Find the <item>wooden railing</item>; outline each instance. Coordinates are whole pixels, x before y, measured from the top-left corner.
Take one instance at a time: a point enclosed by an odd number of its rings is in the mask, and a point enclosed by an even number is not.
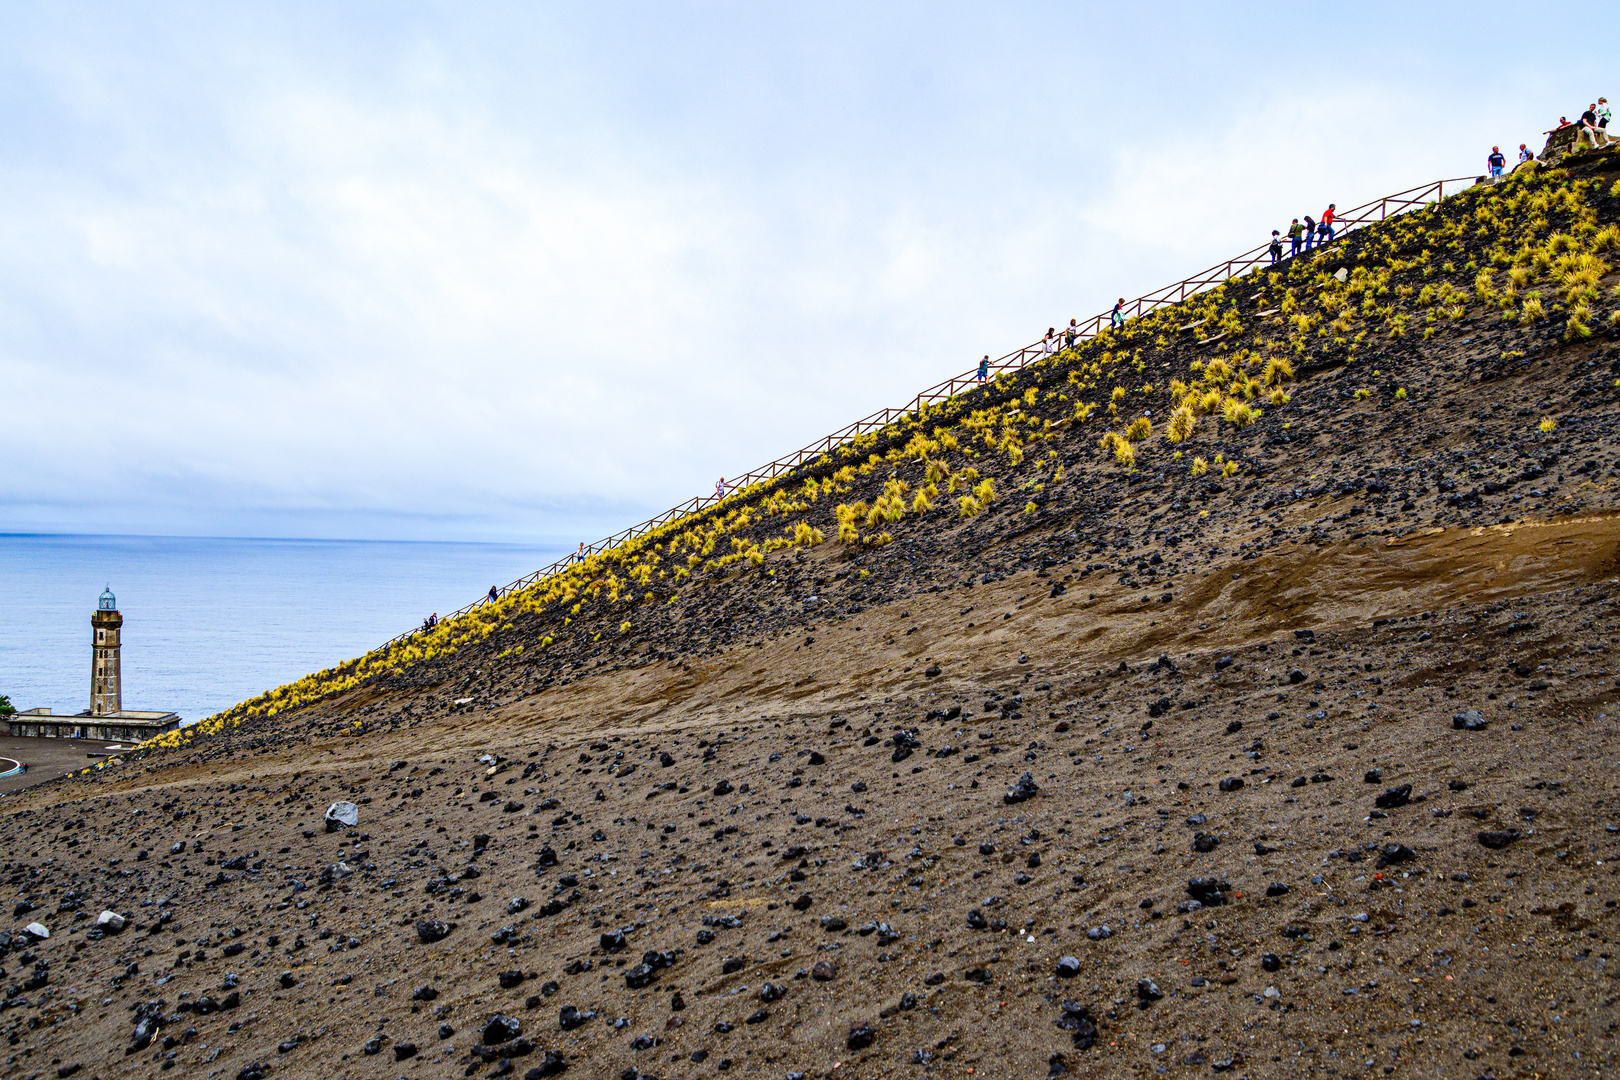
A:
[[[932,403],[944,401],[981,384],[976,369],[924,389],[905,407],[882,409],[785,456],[729,480],[727,493],[694,497],[654,517],[581,548],[554,563],[495,590],[500,597],[521,590],[588,558],[682,518],[708,509],[756,484],[777,478],[859,436],[880,429]],[[1181,280],[1126,302],[1120,313],[1126,320],[1186,299],[1270,263],[1269,242]],[[1377,199],[1334,215],[1335,241],[1351,231],[1415,209],[1438,203],[1449,194],[1457,194],[1478,181],[1479,177],[1464,177],[1437,181]],[[1068,326],[1056,337],[1018,349],[990,362],[988,376],[1016,370],[1065,350]],[[1075,340],[1091,339],[1111,327],[1112,309],[1077,324]],[[487,596],[444,617],[451,620],[491,601]],[[385,646],[422,632],[419,627],[391,639]],[[1283,262],[1292,257],[1285,251]]]

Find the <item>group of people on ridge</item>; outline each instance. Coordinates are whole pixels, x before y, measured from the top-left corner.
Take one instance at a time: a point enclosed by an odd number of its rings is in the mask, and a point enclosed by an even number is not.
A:
[[[1589,143],[1594,150],[1606,146],[1609,140],[1606,131],[1611,116],[1611,109],[1605,97],[1599,96],[1596,102],[1588,105],[1577,121],[1572,122],[1562,115],[1558,125],[1542,134],[1550,135],[1570,127],[1576,127],[1574,143],[1572,149],[1580,146],[1583,140]]]
[[[1286,234],[1290,246],[1289,257],[1298,256],[1302,251],[1309,252],[1315,247],[1325,246],[1333,240],[1335,235],[1334,223],[1337,215],[1336,204],[1330,203],[1327,209],[1323,211],[1320,220],[1315,220],[1309,214],[1303,216],[1303,225],[1300,218],[1294,218]],[[1282,231],[1273,229],[1269,249],[1272,264],[1278,263],[1284,256]]]
[[[1502,176],[1506,165],[1506,158],[1500,150],[1500,146],[1493,146],[1492,151],[1487,160],[1489,175],[1494,178]],[[1518,150],[1518,165],[1535,160],[1535,154],[1522,142]]]

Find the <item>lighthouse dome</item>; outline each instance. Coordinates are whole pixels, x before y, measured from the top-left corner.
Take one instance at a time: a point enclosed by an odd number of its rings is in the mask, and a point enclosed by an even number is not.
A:
[[[116,600],[114,594],[110,591],[110,584],[100,596],[98,604],[98,610],[109,611],[116,610]]]

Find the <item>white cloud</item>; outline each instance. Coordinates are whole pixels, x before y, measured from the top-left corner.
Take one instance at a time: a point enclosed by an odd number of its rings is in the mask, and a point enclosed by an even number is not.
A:
[[[400,26],[299,24],[309,13],[152,29],[111,22],[104,38],[78,39],[49,24],[19,30],[7,63],[22,116],[39,118],[0,138],[0,383],[36,436],[0,441],[0,527],[416,536],[577,536],[627,523],[846,423],[1061,324],[1253,245],[1287,217],[1469,168],[1479,146],[1529,126],[1526,101],[1575,76],[1531,69],[1469,94],[1466,115],[1429,116],[1444,63],[1416,82],[1357,72],[1353,43],[1299,76],[1215,86],[1220,69],[1245,69],[1266,43],[1233,42],[1266,19],[1252,11],[1208,47],[1149,13],[1105,27],[1124,43],[1153,33],[1154,52],[1113,49],[1073,64],[1086,12],[1062,12],[1053,63],[1040,17],[898,16],[868,27],[855,11],[751,23],[743,40],[728,23],[676,17],[638,22],[627,40],[607,9],[600,16],[538,17],[539,25],[402,17]],[[1480,41],[1448,43],[1445,64],[1467,66]],[[89,418],[112,414],[111,436],[83,438]]]

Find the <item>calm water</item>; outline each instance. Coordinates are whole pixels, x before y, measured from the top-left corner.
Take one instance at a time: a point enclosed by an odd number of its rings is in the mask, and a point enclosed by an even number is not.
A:
[[[446,613],[478,598],[492,584],[504,584],[555,560],[561,549],[497,544],[302,541],[136,537],[0,535],[0,690],[19,709],[48,706],[57,712],[76,712],[89,707],[90,617],[102,588],[110,584],[124,618],[122,660],[125,708],[176,710],[186,722],[196,721],[263,691],[369,650],[435,611]]]

